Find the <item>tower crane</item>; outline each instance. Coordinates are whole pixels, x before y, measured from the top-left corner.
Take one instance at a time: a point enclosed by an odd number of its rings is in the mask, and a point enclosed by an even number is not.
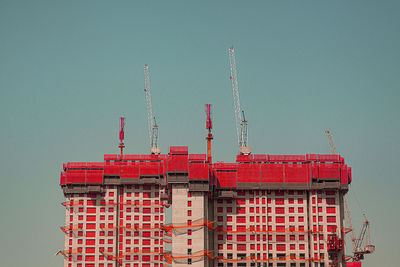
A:
[[[230,70],[231,90],[233,99],[234,111],[235,116],[237,133],[239,149],[239,153],[243,155],[248,155],[252,153],[252,148],[248,146],[248,122],[245,118],[245,114],[240,104],[239,90],[238,83],[236,64],[234,48],[232,46],[229,50]]]
[[[157,141],[158,143],[158,126],[155,117],[153,116],[152,107],[151,93],[150,88],[149,69],[148,64],[144,65],[145,87],[144,92],[145,90],[146,102],[148,116],[149,132],[151,154],[160,154],[161,150],[158,146]]]
[[[347,226],[348,226],[345,233],[349,233],[350,231],[350,236],[352,244],[353,250],[353,255],[348,259],[352,259],[354,263],[355,262],[359,262],[364,259],[364,255],[373,253],[375,250],[375,246],[371,244],[370,231],[369,227],[370,223],[366,217],[363,213],[364,221],[362,228],[358,237],[356,237],[355,233],[353,228],[351,215],[346,196],[343,196],[344,204],[344,209]],[[328,138],[330,149],[331,154],[337,154],[332,135],[329,130],[324,130]]]
[[[211,141],[213,140],[212,129],[212,105],[210,104],[205,104],[206,120],[206,129],[208,130],[208,134],[206,138],[207,142],[207,159],[209,164],[213,163],[212,162],[211,145]]]

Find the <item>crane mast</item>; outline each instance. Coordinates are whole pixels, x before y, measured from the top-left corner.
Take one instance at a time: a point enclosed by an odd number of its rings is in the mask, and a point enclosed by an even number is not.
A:
[[[149,132],[150,146],[151,150],[151,154],[160,154],[161,150],[158,146],[158,126],[155,117],[153,116],[152,107],[152,103],[150,87],[149,70],[149,68],[147,64],[144,66],[145,86],[145,90],[144,88],[146,99],[146,103],[148,116]]]
[[[333,139],[333,137],[330,131],[329,130],[325,130],[325,132],[328,138],[330,149],[331,154],[335,154],[333,155],[337,154]]]
[[[364,259],[364,255],[373,253],[375,250],[375,246],[371,244],[370,231],[369,227],[370,223],[366,217],[363,213],[364,218],[364,222],[360,233],[357,239],[354,232],[351,215],[346,196],[344,194],[343,198],[344,204],[345,220],[348,227],[347,228],[345,234],[350,232],[350,236],[353,248],[353,256],[349,257],[355,262],[359,262]],[[329,130],[324,130],[328,138],[330,149],[331,154],[337,154],[332,135]]]
[[[238,140],[239,150],[240,154],[244,154],[247,155],[251,153],[251,147],[248,147],[248,122],[245,118],[244,111],[241,107],[239,93],[237,73],[235,56],[234,47],[229,48],[230,71],[231,89],[233,100],[235,120],[236,120],[236,127]]]

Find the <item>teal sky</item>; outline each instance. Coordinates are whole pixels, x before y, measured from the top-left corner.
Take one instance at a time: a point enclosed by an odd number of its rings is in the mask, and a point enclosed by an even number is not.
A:
[[[58,185],[62,163],[70,161],[102,161],[104,153],[117,153],[118,116],[127,116],[126,135],[126,153],[148,153],[149,145],[145,105],[143,65],[149,63],[154,112],[159,124],[159,143],[165,153],[170,145],[188,145],[191,153],[204,153],[206,148],[204,103],[213,103],[214,135],[213,149],[215,161],[233,161],[237,150],[229,75],[228,47],[235,45],[241,98],[249,124],[249,142],[255,153],[286,154],[329,153],[328,142],[323,131],[328,128],[333,132],[337,150],[353,168],[353,182],[351,186],[371,222],[373,239],[377,247],[374,255],[368,257],[364,266],[396,266],[400,236],[398,226],[400,219],[399,202],[400,62],[400,1],[393,1],[88,1],[0,1],[0,211],[0,265],[6,267],[47,267],[62,266],[62,258],[53,254],[63,247],[64,236],[58,227],[64,223],[63,195]],[[349,194],[354,226],[362,225],[361,213],[353,193]]]

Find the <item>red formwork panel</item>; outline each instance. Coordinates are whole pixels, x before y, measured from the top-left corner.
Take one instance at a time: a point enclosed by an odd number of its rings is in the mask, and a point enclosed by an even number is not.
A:
[[[340,168],[340,182],[343,184],[347,184],[348,182],[348,170],[347,165],[341,165]]]
[[[350,184],[352,181],[352,168],[350,167],[348,167],[348,183]]]
[[[123,155],[122,158],[125,161],[139,161],[141,159],[141,155]]]
[[[140,164],[139,162],[121,162],[121,172],[120,177],[123,178],[139,178],[140,174],[139,172]]]
[[[171,146],[170,149],[170,154],[173,155],[187,155],[188,153],[188,147],[186,146]]]
[[[160,155],[156,155],[151,154],[147,155],[140,155],[140,160],[143,161],[158,161],[160,159]]]
[[[66,183],[68,184],[72,184],[76,183],[83,184],[85,183],[85,180],[86,170],[76,169],[68,169],[66,172]]]
[[[310,178],[318,178],[319,176],[319,165],[320,164],[316,163],[313,162],[309,164],[310,168]]]
[[[268,161],[271,162],[284,162],[284,157],[286,156],[282,155],[268,155]]]
[[[340,164],[336,163],[320,163],[319,166],[319,178],[322,179],[340,179]]]
[[[189,154],[189,162],[205,162],[207,159],[206,154]]]
[[[66,182],[65,171],[62,171],[60,177],[60,185],[65,185]]]
[[[340,157],[339,155],[335,155],[330,154],[326,155],[318,155],[318,161],[323,162],[340,162]]]
[[[140,165],[140,176],[158,176],[161,174],[163,169],[162,162],[158,161],[153,161],[155,162],[141,162]]]
[[[172,155],[168,157],[168,172],[188,172],[188,156],[183,154],[181,155]]]
[[[121,173],[120,162],[105,162],[104,167],[104,175],[111,176],[120,176]]]
[[[260,164],[238,164],[237,169],[237,182],[240,183],[260,183],[261,176],[260,169]]]
[[[87,162],[71,162],[67,163],[67,169],[86,169],[87,167]]]
[[[304,155],[284,155],[284,161],[287,162],[305,162],[306,160],[306,156]]]
[[[309,174],[309,164],[286,164],[284,170],[285,168],[285,183],[307,183],[310,181]]]
[[[339,159],[340,163],[344,164],[344,158],[339,155]]]
[[[116,161],[120,160],[120,155],[116,154],[105,154],[104,157],[104,161]]]
[[[86,167],[88,169],[103,169],[104,165],[104,162],[87,162]]]
[[[232,188],[236,188],[237,183],[236,182],[236,171],[222,170],[216,170],[215,175],[216,180],[215,182],[218,187]]]
[[[208,180],[209,176],[209,165],[205,163],[189,163],[189,179],[206,180]]]
[[[257,154],[253,155],[253,161],[256,162],[266,162],[268,158],[267,155],[263,154]]]
[[[86,183],[90,183],[99,184],[103,183],[103,171],[102,169],[100,170],[87,170],[86,173]]]
[[[278,164],[274,163],[272,164],[262,164],[261,167],[261,182],[264,183],[283,183],[284,181],[284,164]]]
[[[252,162],[253,160],[253,155],[237,155],[236,158],[236,162]]]
[[[307,154],[306,156],[306,160],[309,161],[317,161],[318,159],[318,154]]]
[[[362,263],[360,262],[347,262],[346,265],[348,267],[362,267]]]

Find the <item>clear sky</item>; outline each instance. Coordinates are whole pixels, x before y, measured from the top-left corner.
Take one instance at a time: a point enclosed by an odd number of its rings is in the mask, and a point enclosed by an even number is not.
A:
[[[149,153],[149,145],[145,105],[143,65],[149,63],[153,102],[153,111],[159,123],[159,143],[165,153],[170,145],[188,145],[191,153],[204,153],[206,148],[204,103],[212,103],[214,108],[214,136],[213,149],[215,161],[233,161],[237,150],[229,75],[228,47],[235,45],[241,98],[249,123],[249,142],[255,153],[286,154],[329,153],[328,142],[323,131],[328,128],[332,131],[338,151],[353,168],[353,182],[351,186],[371,222],[373,241],[377,247],[374,255],[368,257],[364,266],[397,266],[400,235],[398,225],[400,218],[399,200],[400,64],[400,1],[223,1],[11,1],[0,0],[0,265],[6,267],[53,267],[62,265],[62,257],[53,254],[63,247],[64,236],[58,227],[64,223],[63,196],[58,184],[62,163],[70,161],[102,161],[104,153],[117,153],[118,116],[127,116],[126,135],[126,153]],[[352,192],[349,197],[355,227],[362,225],[361,212]]]

